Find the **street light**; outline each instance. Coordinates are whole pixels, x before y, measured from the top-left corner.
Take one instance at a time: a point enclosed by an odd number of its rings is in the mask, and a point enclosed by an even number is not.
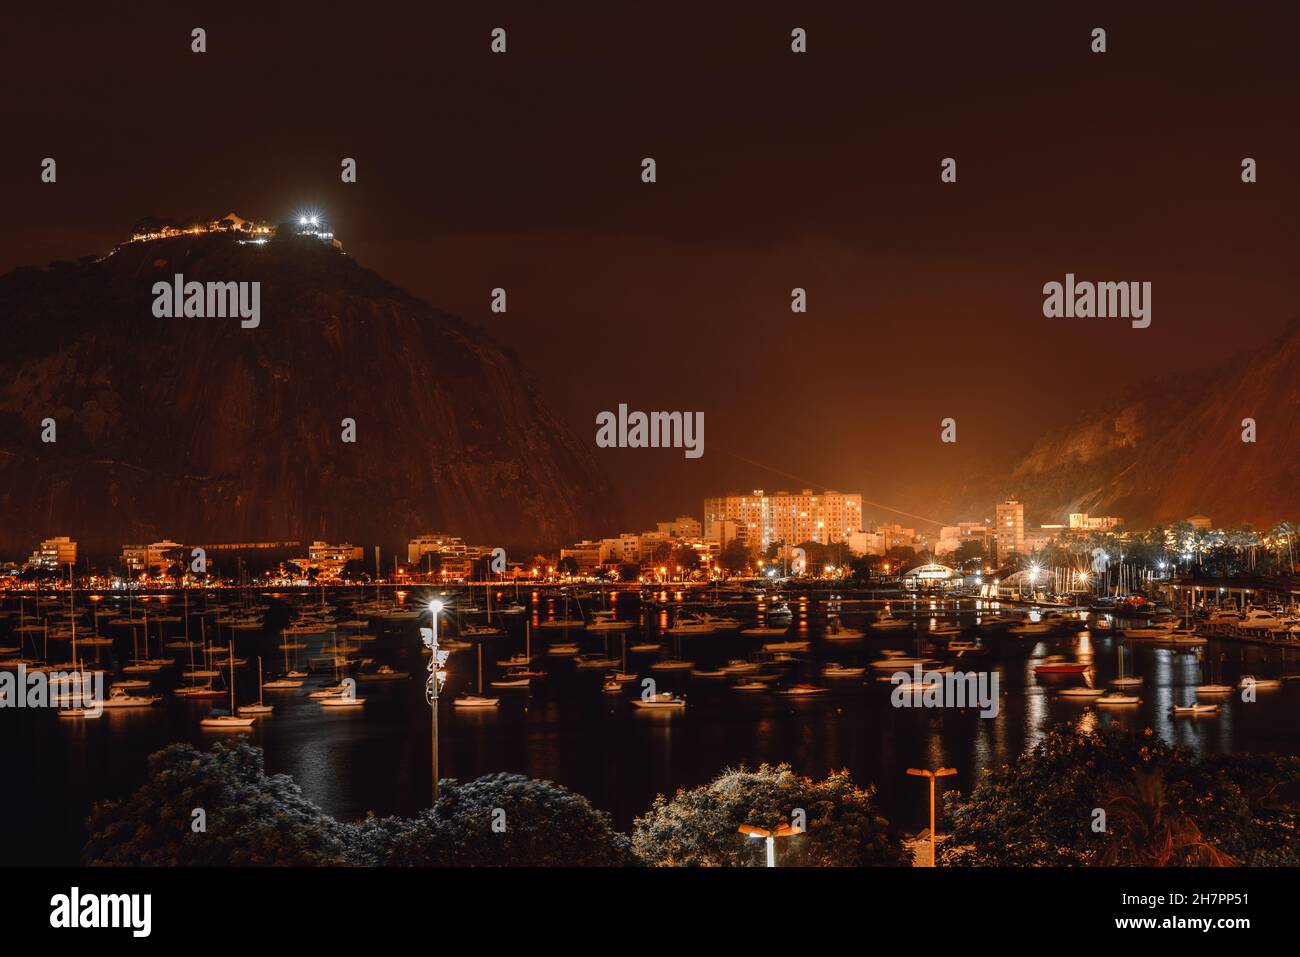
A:
[[[792,836],[801,833],[789,824],[782,824],[774,830],[770,830],[750,825],[740,825],[738,832],[755,839],[766,839],[766,867],[775,867],[775,838]]]
[[[906,773],[909,775],[927,777],[930,783],[930,831],[931,843],[930,866],[935,868],[935,849],[937,841],[935,815],[935,778],[957,774],[954,768],[941,768],[933,771],[926,769],[909,768]]]
[[[449,650],[441,649],[438,644],[438,617],[443,608],[443,603],[435,599],[427,605],[431,613],[432,628],[420,628],[424,644],[431,650],[425,692],[426,700],[431,708],[431,722],[432,736],[431,753],[432,775],[432,796],[434,805],[438,798],[439,768],[438,725],[438,698],[447,677],[445,666],[450,654]]]

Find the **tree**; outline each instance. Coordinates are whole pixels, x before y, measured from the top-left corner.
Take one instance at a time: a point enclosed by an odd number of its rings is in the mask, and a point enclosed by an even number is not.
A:
[[[440,780],[438,804],[414,818],[368,816],[357,822],[338,822],[307,799],[288,775],[265,775],[262,750],[242,741],[201,752],[187,744],[175,744],[149,757],[149,778],[128,800],[95,804],[87,823],[90,837],[82,856],[87,865],[189,866],[276,865],[605,866],[635,864],[627,836],[612,829],[607,815],[592,808],[586,798],[551,783],[513,774],[491,774],[463,784],[453,779]],[[203,810],[202,827],[196,831],[194,810]]]
[[[1150,771],[1135,770],[1132,781],[1119,785],[1103,804],[1106,813],[1109,842],[1097,861],[1100,866],[1230,866],[1235,862],[1205,839],[1193,815],[1167,798],[1161,768]]]
[[[749,566],[752,557],[751,552],[747,545],[739,539],[733,539],[720,550],[719,561],[723,568],[729,572],[735,574],[742,573]]]
[[[565,556],[560,558],[556,567],[559,574],[564,575],[576,575],[580,569],[577,560],[571,556]]]
[[[613,830],[607,815],[593,808],[585,797],[546,781],[535,780],[518,774],[494,773],[463,784],[451,778],[440,782],[437,804],[400,828],[384,828],[384,833],[397,835],[384,862],[391,865],[480,866],[619,866],[634,863],[627,836]]]
[[[939,850],[943,863],[996,866],[1044,866],[1085,865],[1099,862],[1115,839],[1134,847],[1147,845],[1139,830],[1134,783],[1138,776],[1160,772],[1162,819],[1190,820],[1206,845],[1244,865],[1300,863],[1294,837],[1300,824],[1300,805],[1278,801],[1277,793],[1300,785],[1300,759],[1268,756],[1221,755],[1199,760],[1191,751],[1167,744],[1150,729],[1134,732],[1115,727],[1084,733],[1067,723],[1052,727],[1042,741],[1011,763],[985,772],[969,795],[953,791],[943,795],[952,837]],[[1108,802],[1121,811],[1118,822],[1108,812],[1105,831],[1094,829]],[[1130,858],[1116,850],[1117,863]],[[1184,838],[1191,834],[1179,823]]]
[[[726,770],[707,785],[680,791],[670,800],[659,794],[648,813],[634,822],[633,849],[645,863],[661,866],[751,866],[763,863],[763,843],[748,838],[737,830],[743,823],[769,829],[797,822],[798,810],[805,812],[805,832],[781,840],[778,845],[779,864],[787,866],[828,866],[901,865],[907,860],[900,838],[876,809],[875,788],[857,788],[846,771],[833,772],[822,782],[798,775],[786,763],[774,767],[763,763],[755,772],[742,767]]]
[[[150,756],[148,780],[126,800],[95,803],[86,824],[90,837],[83,853],[85,864],[151,866],[310,865],[340,862],[344,853],[344,829],[305,797],[288,775],[265,775],[262,750],[241,741],[228,745],[217,742],[209,752],[201,752],[188,744],[174,744]],[[202,830],[196,830],[195,809],[202,809]]]

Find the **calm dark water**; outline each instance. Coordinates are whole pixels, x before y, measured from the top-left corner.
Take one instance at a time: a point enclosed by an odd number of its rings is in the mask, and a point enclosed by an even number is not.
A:
[[[635,684],[619,697],[601,693],[602,671],[578,671],[570,659],[542,656],[538,668],[550,672],[529,691],[486,689],[503,700],[499,710],[469,711],[450,706],[453,696],[476,686],[476,651],[453,653],[440,713],[441,775],[465,779],[500,770],[549,779],[584,794],[625,830],[658,794],[704,783],[728,765],[783,761],[812,776],[847,767],[857,782],[876,784],[886,816],[914,830],[926,825],[925,783],[904,773],[910,766],[955,766],[950,786],[967,790],[980,769],[1010,760],[1035,743],[1056,721],[1153,727],[1164,738],[1200,751],[1300,752],[1300,681],[1258,693],[1254,704],[1228,695],[1218,716],[1174,719],[1168,709],[1194,699],[1192,687],[1211,678],[1233,684],[1243,672],[1262,677],[1300,671],[1297,652],[1216,642],[1194,652],[1133,643],[1125,647],[1124,671],[1144,677],[1141,705],[1107,709],[1052,693],[1079,678],[1036,681],[1032,667],[1049,653],[1094,662],[1098,684],[1118,673],[1117,641],[1100,629],[1045,640],[1021,639],[977,667],[1000,672],[999,714],[987,720],[970,711],[893,708],[888,685],[872,679],[822,679],[823,663],[866,664],[887,648],[912,653],[919,647],[914,633],[874,634],[852,644],[822,641],[823,605],[798,601],[791,638],[811,638],[812,647],[783,682],[808,681],[832,689],[824,697],[803,699],[731,691],[726,681],[644,669],[657,655],[631,655],[630,668],[655,677],[660,689],[686,692],[685,712],[647,712],[630,706]],[[359,684],[365,709],[330,713],[306,697],[305,690],[333,682],[333,673],[323,672],[303,690],[265,693],[276,710],[243,736],[265,750],[268,771],[290,774],[310,799],[338,818],[415,813],[428,802],[430,721],[423,695],[424,658],[419,651],[418,622],[372,623],[368,631],[379,636],[360,653],[412,674],[400,682]],[[0,708],[0,820],[6,822],[0,864],[75,864],[85,839],[83,822],[93,800],[129,795],[144,779],[148,754],[176,740],[205,745],[229,736],[199,730],[198,721],[217,701],[185,701],[169,694],[153,709],[109,711],[93,722],[60,719],[50,710]],[[733,633],[665,641],[665,649],[707,669],[756,652],[773,637],[742,637]],[[529,613],[508,618],[510,636],[484,642],[485,680],[501,671],[494,662],[523,649],[525,617],[536,623],[563,611],[563,603],[545,594],[529,602]],[[268,676],[283,662],[277,630],[288,618],[288,607],[274,602],[264,632],[234,633],[237,656],[264,657]],[[932,620],[950,620],[957,606],[894,600],[893,611],[927,628]],[[97,652],[105,665],[131,656],[128,629],[103,627],[119,640]],[[585,652],[620,651],[620,637],[571,632]],[[236,674],[239,703],[256,700],[256,661]],[[646,641],[668,620],[666,610],[647,607],[648,624],[630,639]],[[636,623],[643,613],[636,595],[625,595],[618,603],[619,616]],[[299,636],[312,654],[329,652],[333,638],[328,635]],[[866,607],[850,604],[842,609],[846,626],[861,627]],[[533,628],[534,654],[564,635]],[[176,668],[154,681],[160,690],[177,684]],[[15,643],[10,622],[0,624],[0,644]],[[166,638],[180,634],[184,624],[164,624]],[[455,617],[443,626],[444,637],[455,634]],[[972,604],[960,607],[969,622]]]

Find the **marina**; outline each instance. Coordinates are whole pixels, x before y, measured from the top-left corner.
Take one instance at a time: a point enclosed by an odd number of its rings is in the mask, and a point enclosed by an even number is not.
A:
[[[838,586],[723,595],[704,589],[537,587],[522,594],[523,612],[492,619],[498,633],[473,635],[482,614],[456,611],[474,589],[441,589],[443,645],[454,646],[441,705],[443,774],[467,778],[504,769],[550,779],[585,794],[624,828],[659,793],[705,781],[722,766],[786,759],[814,776],[842,766],[878,787],[882,806],[904,825],[920,825],[898,770],[936,753],[959,770],[954,786],[968,788],[981,769],[1012,759],[1062,720],[1087,730],[1114,722],[1144,727],[1199,752],[1300,750],[1300,662],[1300,640],[1287,648],[1288,623],[1267,645],[1239,636],[1241,620],[1183,621],[1168,629],[1169,611],[1128,619],[1080,606],[1067,609],[882,588],[855,590]],[[203,744],[233,733],[265,748],[268,770],[291,774],[310,798],[338,817],[415,812],[428,800],[423,776],[410,774],[429,745],[419,628],[430,621],[427,589],[416,588],[378,602],[358,589],[333,589],[328,595],[244,590],[235,602],[218,594],[80,595],[56,612],[83,627],[76,609],[95,604],[101,642],[86,648],[51,644],[50,657],[81,660],[116,685],[100,720],[59,721],[52,709],[0,708],[6,757],[43,763],[68,799],[57,806],[6,794],[4,813],[42,820],[59,837],[60,861],[76,861],[84,816],[93,800],[128,793],[143,782],[147,755],[177,739]],[[956,673],[997,674],[996,712],[982,719],[978,706],[939,710],[891,705],[896,689],[920,702],[927,676]],[[45,655],[44,632],[12,627],[33,617],[33,600],[7,600],[0,615],[0,643],[17,646],[39,668]],[[1125,635],[1154,626],[1167,633],[1194,632],[1203,643],[1192,645]],[[18,860],[35,861],[48,851],[18,837]],[[139,640],[146,617],[151,623],[151,653]],[[158,667],[145,675],[129,669],[143,659]],[[790,609],[769,621],[765,607]],[[360,621],[373,640],[357,642]]]

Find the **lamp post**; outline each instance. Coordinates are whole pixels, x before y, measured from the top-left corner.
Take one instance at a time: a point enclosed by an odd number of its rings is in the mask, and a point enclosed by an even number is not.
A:
[[[438,698],[447,676],[445,665],[450,652],[438,646],[438,617],[443,607],[443,603],[435,598],[428,606],[431,613],[432,627],[420,629],[425,644],[430,650],[430,655],[425,692],[426,700],[431,709],[431,727],[432,733],[431,754],[432,776],[432,800],[435,805],[438,798],[439,768],[438,714]]]
[[[764,839],[766,843],[766,867],[775,867],[775,838],[792,836],[801,833],[789,824],[782,824],[774,830],[770,830],[750,825],[741,825],[737,831],[755,839]]]
[[[909,768],[906,773],[910,775],[927,777],[929,781],[930,801],[930,833],[931,841],[930,866],[935,868],[935,850],[937,837],[936,833],[935,808],[935,781],[937,777],[949,776],[956,774],[956,770],[952,768],[940,768],[936,770]]]

